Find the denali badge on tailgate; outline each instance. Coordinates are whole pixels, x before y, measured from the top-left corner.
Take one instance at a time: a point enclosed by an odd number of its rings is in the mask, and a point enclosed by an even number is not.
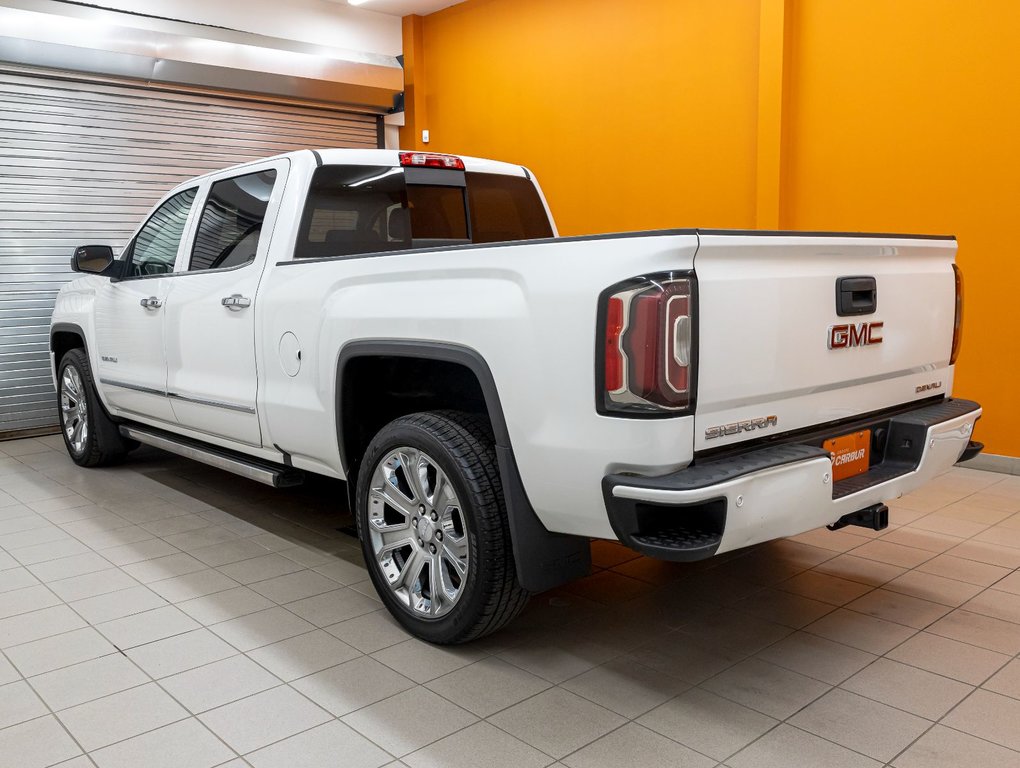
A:
[[[840,324],[829,326],[828,331],[828,349],[842,349],[877,344],[881,344],[883,340],[882,333],[884,322],[866,322],[855,324]]]
[[[777,426],[778,420],[776,416],[771,416],[755,418],[725,425],[707,428],[705,432],[705,439],[707,440],[740,433]]]

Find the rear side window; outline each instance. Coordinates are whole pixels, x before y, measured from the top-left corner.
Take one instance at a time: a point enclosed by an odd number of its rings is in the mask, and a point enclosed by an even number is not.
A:
[[[269,201],[276,178],[276,170],[269,170],[218,181],[212,185],[203,210],[195,238],[188,270],[222,269],[241,266],[254,261]]]
[[[553,237],[552,228],[544,206],[533,183],[527,178],[495,174],[468,172],[466,176],[472,238],[475,243],[501,242]]]
[[[196,195],[197,187],[176,194],[165,201],[152,215],[141,228],[129,247],[126,258],[129,262],[128,276],[148,276],[172,273],[183,232],[191,207]]]
[[[402,168],[379,166],[322,166],[315,171],[309,190],[295,249],[295,258],[310,258],[375,252],[408,248],[411,240],[410,222],[404,177]]]

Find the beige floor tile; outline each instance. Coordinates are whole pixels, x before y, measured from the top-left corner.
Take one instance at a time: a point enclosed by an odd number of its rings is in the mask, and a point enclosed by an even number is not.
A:
[[[4,762],[12,768],[45,768],[82,754],[80,749],[52,714],[0,730],[0,756],[4,756]]]
[[[1015,549],[1020,548],[1020,529],[1014,524],[1006,524],[1012,522],[1011,519],[988,529],[974,536],[973,541],[978,542],[983,542],[1010,547]]]
[[[413,687],[415,683],[369,657],[361,657],[294,681],[291,686],[336,716],[342,716]]]
[[[219,566],[220,571],[241,584],[248,584],[258,581],[266,580],[298,571],[303,570],[302,566],[287,558],[275,553],[268,553],[263,555]]]
[[[1020,549],[995,544],[971,539],[949,550],[947,554],[979,562],[1002,567],[1010,570],[1020,568]]]
[[[312,567],[316,572],[326,576],[341,584],[346,586],[368,580],[369,576],[359,552],[353,556],[358,559],[355,563],[338,556],[326,563]]]
[[[310,570],[303,570],[252,583],[248,586],[277,603],[287,603],[331,591],[336,589],[336,582],[320,574]]]
[[[49,582],[48,586],[57,595],[66,602],[93,597],[140,585],[137,581],[121,569],[112,567],[106,569],[76,576],[72,578]]]
[[[766,588],[732,605],[735,610],[743,611],[751,615],[792,628],[799,629],[833,610],[834,605],[778,589]]]
[[[130,649],[125,654],[155,680],[212,663],[237,654],[237,650],[204,627]]]
[[[132,587],[72,602],[70,606],[92,625],[96,625],[162,607],[167,605],[167,601],[143,585],[138,585]]]
[[[376,768],[390,763],[390,755],[343,723],[333,720],[246,755],[246,765],[250,764],[254,768],[322,768],[342,760],[343,768]],[[230,768],[230,763],[222,768]]]
[[[777,665],[832,685],[838,684],[876,659],[874,654],[806,632],[798,632],[759,652],[758,657]]]
[[[970,685],[892,660],[881,658],[842,684],[842,688],[930,720],[938,720],[974,689]]]
[[[1016,699],[1020,699],[1020,658],[1012,661],[1004,667],[981,687]]]
[[[212,625],[210,629],[238,649],[244,652],[316,629],[313,625],[297,616],[282,608],[276,607]]]
[[[1020,753],[1010,750],[975,737],[937,724],[891,763],[896,768],[959,768],[963,766],[973,766],[983,768],[1020,768]]]
[[[372,654],[373,658],[408,678],[418,683],[424,683],[480,660],[484,654],[468,645],[458,646],[440,646],[432,645],[416,639],[411,639]]]
[[[12,646],[34,641],[86,626],[86,622],[77,614],[65,605],[57,605],[48,608],[21,614],[0,620],[0,649],[5,649]]]
[[[287,603],[287,609],[319,627],[324,627],[377,610],[381,607],[381,603],[373,597],[369,597],[350,588],[341,588],[314,596]]]
[[[415,687],[342,717],[345,723],[395,756],[402,757],[450,734],[461,730],[477,720],[475,716],[422,687]],[[424,717],[407,716],[417,712],[429,713]]]
[[[256,649],[249,653],[250,657],[282,680],[289,681],[330,668],[359,656],[360,652],[328,633],[321,630],[314,631]]]
[[[985,690],[978,689],[941,721],[945,725],[1020,752],[1020,700],[1015,699]]]
[[[92,627],[84,627],[79,629],[9,648],[5,652],[24,677],[34,676],[117,652],[114,646]]]
[[[47,714],[49,711],[43,701],[38,697],[29,684],[23,681],[17,681],[0,686],[0,730]]]
[[[6,618],[58,605],[62,602],[46,585],[38,584],[0,593],[0,619]]]
[[[895,647],[915,633],[916,629],[842,608],[827,615],[805,628],[806,631],[867,652],[881,655]]]
[[[106,747],[92,754],[98,768],[174,768],[211,768],[231,759],[235,754],[196,719],[187,719]]]
[[[160,539],[150,539],[103,549],[103,557],[112,563],[122,567],[152,559],[179,553],[178,549]],[[176,573],[168,573],[164,578],[173,575],[181,575]]]
[[[409,639],[410,635],[384,610],[375,611],[325,627],[325,630],[364,653],[371,653]]]
[[[485,722],[478,722],[437,741],[404,757],[403,762],[412,768],[475,768],[482,762],[489,768],[542,768],[551,762],[551,758],[501,730]]]
[[[905,568],[913,568],[930,559],[935,555],[932,551],[879,539],[870,541],[852,551],[855,556]]]
[[[11,591],[18,590],[28,587],[37,585],[41,583],[28,569],[20,566],[11,558],[9,569],[0,569],[0,595],[5,594]]]
[[[901,566],[859,557],[854,554],[843,554],[829,560],[817,566],[812,570],[874,587],[879,586],[903,574],[907,569]]]
[[[98,554],[93,552],[86,553],[44,562],[33,565],[27,566],[28,570],[41,581],[46,583],[79,576],[97,571],[106,570],[111,567],[111,562]]]
[[[91,751],[189,717],[187,711],[176,702],[155,683],[150,683],[67,709],[57,715],[85,751]]]
[[[490,722],[549,755],[560,758],[588,744],[623,724],[625,720],[618,715],[570,692],[557,688],[552,688],[500,712],[489,718]]]
[[[10,551],[11,555],[23,565],[28,566],[82,554],[87,554],[90,550],[86,545],[76,540],[69,538],[63,541],[40,544]]]
[[[930,627],[930,632],[1001,653],[1015,655],[1020,652],[1020,634],[1017,630],[1017,625],[1010,622],[960,609],[956,609]]]
[[[777,585],[778,589],[785,590],[815,600],[839,606],[847,603],[865,594],[873,588],[869,585],[844,579],[816,570],[809,570]]]
[[[203,570],[148,583],[148,588],[162,597],[169,602],[176,603],[231,589],[240,585],[225,575],[214,569],[207,568]]]
[[[192,713],[197,714],[278,686],[281,681],[246,656],[237,655],[161,679],[160,684]]]
[[[919,529],[960,539],[967,539],[985,530],[989,524],[942,514],[933,514],[924,516],[910,523],[909,527]]]
[[[781,724],[727,761],[727,766],[734,768],[822,768],[880,768],[882,763],[812,734],[786,724]]]
[[[202,722],[240,754],[247,753],[329,721],[331,715],[285,684],[206,712],[198,717]]]
[[[199,627],[197,623],[174,606],[167,606],[135,614],[98,625],[97,629],[122,651],[133,647],[190,631]]]
[[[134,687],[150,681],[127,657],[117,654],[112,654],[33,677],[31,682],[34,689],[53,711],[58,711]]]
[[[689,688],[690,684],[678,678],[642,666],[629,659],[616,659],[560,684],[563,688],[590,700],[629,719],[633,719],[663,703]]]
[[[549,682],[497,658],[489,657],[451,672],[427,683],[426,687],[480,717],[487,717],[551,687]],[[605,705],[591,696],[585,697]],[[571,688],[575,692],[584,695],[582,691]]]
[[[829,685],[757,658],[753,658],[741,662],[704,683],[701,687],[726,698],[780,720],[784,720],[831,689]]]
[[[175,550],[173,553],[121,566],[123,570],[142,583],[156,583],[169,579],[203,571],[207,569],[205,565],[190,555]]]
[[[634,723],[629,723],[563,759],[563,764],[575,768],[616,768],[621,765],[630,768],[659,768],[663,766],[675,766],[679,768],[708,768],[715,765],[715,761],[659,734]]]
[[[706,691],[694,688],[660,706],[638,719],[638,723],[717,760],[723,760],[734,754],[771,729],[778,722],[772,718]]]
[[[20,680],[22,676],[14,666],[2,655],[0,655],[0,685],[4,685],[8,683]]]
[[[948,554],[938,556],[918,567],[918,571],[968,583],[984,587],[990,586],[1010,573],[1010,569]]]
[[[203,625],[210,625],[272,608],[274,604],[268,599],[244,586],[234,588],[184,601],[177,604],[181,610]]]
[[[999,590],[994,588],[989,588],[966,603],[963,608],[967,610],[1018,624],[1020,624],[1020,594],[1016,594]]]
[[[790,724],[878,760],[885,762],[890,760],[922,734],[930,725],[929,721],[846,691],[834,689],[789,720]]]
[[[923,629],[949,612],[951,607],[881,588],[867,594],[847,605],[847,609],[887,621],[919,629]]]
[[[908,595],[914,597],[952,607],[957,607],[978,594],[983,589],[978,585],[946,578],[914,570],[908,572],[885,585],[884,589]]]
[[[268,550],[257,543],[247,538],[243,538],[192,550],[193,556],[212,567],[220,567],[268,554]],[[269,574],[263,578],[270,578]]]
[[[720,653],[704,648],[686,636],[672,633],[636,649],[624,657],[655,670],[678,678],[692,684],[698,684],[717,674],[738,661],[740,657],[727,653]]]
[[[941,553],[961,543],[962,537],[950,536],[925,530],[915,527],[904,526],[890,531],[882,536],[882,541],[914,548],[934,553]]]
[[[939,516],[967,521],[987,526],[997,524],[1012,514],[1008,507],[1013,507],[1013,500],[984,494],[980,494],[982,498],[978,501],[974,501],[980,496],[976,494],[961,501],[947,506],[939,510]]]
[[[1020,569],[1007,575],[999,581],[994,584],[995,589],[1010,593],[1016,595],[1020,595]]]
[[[973,685],[979,685],[1009,660],[1009,656],[925,631],[918,633],[887,654],[888,658],[923,669]]]
[[[503,660],[554,683],[562,682],[606,662],[616,656],[618,652],[610,646],[596,642],[569,642],[564,645],[557,642],[556,633],[550,633],[500,651],[497,655]]]

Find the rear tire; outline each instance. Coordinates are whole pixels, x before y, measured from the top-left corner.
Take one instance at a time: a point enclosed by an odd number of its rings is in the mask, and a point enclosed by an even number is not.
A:
[[[57,379],[57,394],[61,431],[68,452],[73,461],[80,466],[90,467],[108,466],[122,461],[130,448],[120,434],[117,425],[110,419],[98,397],[87,356],[81,348],[69,350],[60,361]]]
[[[417,637],[436,644],[466,643],[495,631],[520,614],[530,595],[518,583],[509,527],[491,433],[486,422],[470,414],[443,411],[412,414],[394,420],[377,434],[366,451],[358,477],[355,515],[368,571],[384,604],[402,626]]]

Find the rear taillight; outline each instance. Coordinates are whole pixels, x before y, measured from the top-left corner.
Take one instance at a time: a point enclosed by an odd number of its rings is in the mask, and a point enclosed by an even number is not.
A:
[[[694,381],[696,280],[692,272],[677,272],[632,279],[612,287],[603,293],[600,302],[600,344],[598,405],[600,412],[663,415],[692,410],[694,402]]]
[[[433,153],[413,152],[400,152],[399,157],[401,166],[440,168],[456,170],[465,170],[465,166],[462,159],[456,156]]]
[[[955,280],[955,308],[954,327],[951,351],[950,364],[955,364],[958,356],[962,339],[963,297],[963,282],[962,273],[958,266],[954,263],[953,268]]]

